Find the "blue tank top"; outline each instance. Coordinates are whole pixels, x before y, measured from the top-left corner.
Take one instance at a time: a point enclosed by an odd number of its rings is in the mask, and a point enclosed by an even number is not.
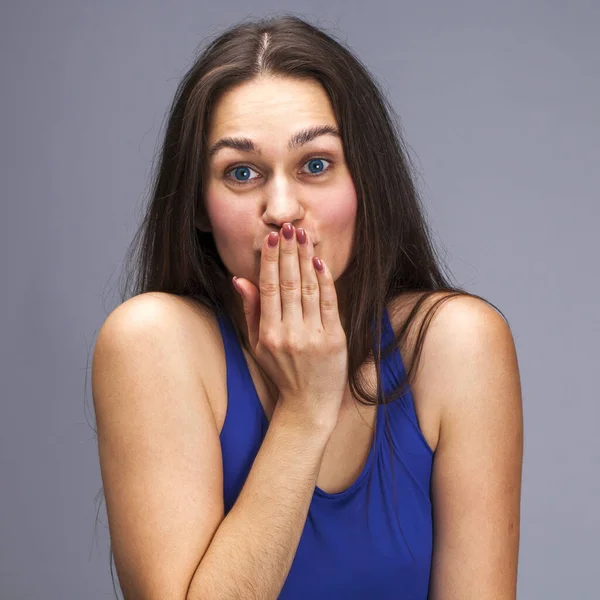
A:
[[[362,472],[350,487],[339,493],[329,494],[316,486],[294,560],[279,596],[279,600],[366,600],[427,600],[432,550],[432,518],[430,487],[433,454],[419,427],[409,386],[405,392],[391,403],[378,406],[376,421],[377,432]],[[221,331],[226,356],[228,404],[225,421],[220,436],[223,460],[225,515],[229,512],[242,488],[266,433],[269,423],[255,388],[240,344],[228,316],[218,312],[217,317]],[[381,374],[386,393],[404,382],[405,371],[398,347],[385,360],[382,352]],[[394,335],[387,311],[384,306],[382,329],[382,348],[391,343]]]

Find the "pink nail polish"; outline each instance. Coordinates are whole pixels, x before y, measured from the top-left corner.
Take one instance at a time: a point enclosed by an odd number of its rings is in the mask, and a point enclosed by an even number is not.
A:
[[[292,240],[294,233],[294,229],[291,223],[286,223],[283,227],[283,233],[284,237],[288,240]]]

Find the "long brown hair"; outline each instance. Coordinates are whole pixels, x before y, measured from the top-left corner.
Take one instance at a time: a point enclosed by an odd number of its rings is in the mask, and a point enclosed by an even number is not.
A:
[[[259,76],[270,75],[317,80],[329,96],[342,137],[345,159],[357,193],[357,217],[352,255],[348,267],[337,283],[343,283],[345,312],[341,316],[348,344],[348,380],[351,393],[361,404],[385,404],[399,397],[413,380],[427,327],[440,303],[456,295],[475,296],[451,283],[435,250],[415,183],[415,170],[406,151],[398,117],[364,64],[341,41],[299,17],[287,15],[240,22],[208,42],[179,84],[170,111],[145,217],[130,247],[126,261],[126,279],[121,294],[122,300],[145,292],[160,291],[190,297],[213,310],[228,313],[232,304],[233,289],[210,232],[201,232],[196,224],[208,221],[202,196],[206,145],[210,111],[225,91]],[[358,369],[367,361],[374,360],[378,382],[381,378],[380,361],[401,345],[417,316],[420,326],[413,359],[401,386],[384,397],[380,388],[374,397],[364,387]],[[420,292],[418,300],[396,334],[394,342],[373,356],[374,340],[380,341],[383,310],[396,298],[410,292]],[[437,295],[424,312],[420,307],[433,295]],[[239,340],[243,339],[234,322]]]

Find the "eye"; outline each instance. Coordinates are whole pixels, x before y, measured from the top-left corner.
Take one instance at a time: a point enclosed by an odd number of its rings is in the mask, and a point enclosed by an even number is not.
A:
[[[323,162],[330,163],[332,162],[323,158],[313,158],[308,160],[306,164],[310,164],[309,168],[311,169],[310,174],[313,175],[318,175],[323,172],[327,171],[329,167],[323,167],[322,164]],[[317,169],[313,171],[312,168]]]
[[[225,174],[227,179],[236,184],[243,184],[247,181],[251,180],[250,175],[250,171],[254,171],[246,165],[242,165],[233,168]],[[237,179],[231,180],[227,176],[228,174],[233,172],[236,177],[241,177],[241,179]]]
[[[225,172],[225,179],[229,182],[235,185],[246,185],[246,182],[259,178],[257,177],[251,177],[251,174],[254,170],[247,165],[239,165]],[[309,165],[309,172],[304,171],[302,172],[312,177],[318,177],[332,168],[333,161],[320,157],[316,157],[310,159],[303,164]],[[323,166],[323,163],[328,163],[328,166]],[[234,174],[232,179],[229,174]]]

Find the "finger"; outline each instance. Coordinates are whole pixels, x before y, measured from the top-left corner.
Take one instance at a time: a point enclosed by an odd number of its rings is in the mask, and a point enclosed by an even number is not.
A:
[[[252,349],[255,350],[258,339],[260,318],[260,299],[258,291],[256,287],[245,279],[233,277],[234,286],[242,298],[243,308],[247,326],[249,343]]]
[[[261,329],[260,334],[279,330],[282,316],[281,311],[281,304],[279,278],[279,254],[280,236],[278,232],[273,232],[264,238],[261,259],[261,264],[259,278],[259,288],[261,315],[260,324]],[[276,245],[272,247],[268,244],[269,238],[276,241]]]
[[[304,322],[312,329],[319,329],[323,327],[321,318],[319,284],[317,275],[312,261],[315,251],[313,243],[309,235],[302,228],[296,231],[297,236],[301,283],[301,299]],[[302,238],[306,239],[304,244],[300,243]]]
[[[298,257],[298,246],[293,225],[286,223],[281,229],[279,256],[279,280],[281,300],[282,320],[288,324],[298,323],[302,321],[301,279],[299,262]]]
[[[342,326],[339,313],[337,294],[332,276],[325,262],[317,256],[312,258],[319,285],[321,320],[325,330],[331,332],[339,331]],[[318,270],[318,259],[322,267],[322,271]]]

